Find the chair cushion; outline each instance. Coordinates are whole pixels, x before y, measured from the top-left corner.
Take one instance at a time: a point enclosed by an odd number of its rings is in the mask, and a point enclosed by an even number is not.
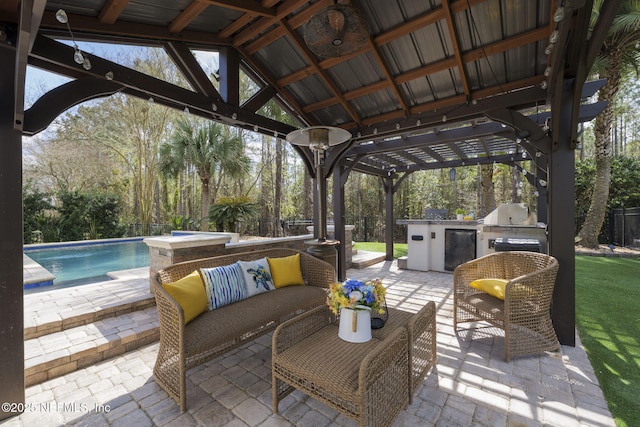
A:
[[[247,290],[247,296],[251,297],[255,295],[275,289],[268,262],[266,258],[253,261],[240,261],[238,262],[241,268]]]
[[[472,281],[469,285],[474,288],[482,291],[502,300],[504,300],[505,296],[505,288],[508,280],[504,279],[490,278],[486,278],[484,279],[479,279]]]
[[[203,278],[208,299],[209,310],[213,310],[224,306],[247,298],[247,291],[241,269],[237,262],[230,265],[211,268],[203,268],[200,270]]]
[[[163,284],[163,287],[182,308],[184,312],[184,319],[186,325],[193,319],[208,309],[208,301],[205,289],[200,273],[196,270],[183,278],[174,282]]]
[[[300,264],[300,254],[296,254],[288,257],[272,258],[268,257],[267,259],[269,264],[275,287],[278,288],[295,285],[304,285],[304,281]]]

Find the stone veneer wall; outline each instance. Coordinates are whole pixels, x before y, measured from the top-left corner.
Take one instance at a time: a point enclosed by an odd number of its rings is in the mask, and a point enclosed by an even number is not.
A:
[[[244,252],[249,252],[266,249],[283,247],[297,250],[306,251],[308,247],[304,242],[313,239],[312,235],[297,236],[254,240],[229,243],[229,239],[221,236],[208,236],[203,233],[195,235],[151,237],[143,240],[149,246],[150,260],[150,276],[154,275],[158,271],[175,263],[197,259]],[[346,269],[352,265],[352,233],[353,225],[346,228],[346,241],[350,243],[346,247]]]

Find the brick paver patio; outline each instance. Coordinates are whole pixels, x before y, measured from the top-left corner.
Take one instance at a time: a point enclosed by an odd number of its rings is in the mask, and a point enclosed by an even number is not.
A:
[[[395,261],[379,263],[365,269],[347,271],[350,278],[382,277],[387,288],[389,305],[415,312],[428,301],[435,301],[438,307],[437,326],[437,368],[428,375],[409,406],[396,419],[395,426],[615,426],[591,366],[579,340],[576,347],[563,347],[560,353],[516,358],[509,363],[504,363],[502,338],[494,335],[492,330],[454,334],[452,326],[452,274],[399,270]],[[25,414],[0,422],[1,427],[74,425],[93,426],[261,426],[355,426],[353,421],[299,392],[295,392],[280,403],[280,414],[274,415],[271,410],[271,335],[267,335],[188,372],[188,412],[180,413],[177,405],[153,381],[152,370],[158,344],[150,345],[27,388]]]

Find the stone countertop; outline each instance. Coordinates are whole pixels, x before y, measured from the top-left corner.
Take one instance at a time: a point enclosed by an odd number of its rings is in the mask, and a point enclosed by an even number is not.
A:
[[[396,221],[396,224],[401,225],[426,224],[451,225],[468,225],[475,226],[480,223],[476,220],[464,220],[460,221],[456,220],[438,220],[416,219],[401,219]]]

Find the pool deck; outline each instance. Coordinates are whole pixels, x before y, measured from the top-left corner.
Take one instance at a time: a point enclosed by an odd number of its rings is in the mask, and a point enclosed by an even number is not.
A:
[[[25,254],[23,254],[23,277],[25,288],[29,286],[37,283],[42,284],[52,284],[55,276],[39,264]]]
[[[46,353],[61,352],[66,363],[49,379],[39,379],[26,389],[27,412],[0,423],[2,427],[77,425],[116,426],[275,426],[356,426],[353,421],[300,392],[294,392],[281,403],[278,415],[271,411],[271,333],[187,372],[188,410],[182,414],[175,403],[153,380],[152,370],[158,348],[157,342],[143,344],[135,348],[128,348],[136,334],[157,329],[157,315],[154,307],[136,309],[117,315],[119,309],[128,303],[131,308],[150,297],[146,268],[131,272],[116,273],[117,280],[72,288],[33,293],[25,296],[25,322],[37,331],[44,325],[60,324],[111,310],[115,315],[25,341],[25,353],[28,360]],[[578,336],[576,347],[563,346],[559,352],[519,357],[506,364],[503,358],[503,338],[492,331],[452,331],[452,274],[397,269],[397,262],[384,261],[360,270],[351,269],[346,273],[352,278],[382,277],[387,288],[389,305],[414,313],[429,300],[437,304],[437,366],[420,385],[412,403],[402,411],[394,423],[394,427],[409,426],[615,426],[590,363]],[[97,351],[82,348],[84,342],[94,342],[103,353],[78,364],[76,356]],[[74,361],[77,367],[64,373]],[[67,349],[79,345],[75,353]]]

